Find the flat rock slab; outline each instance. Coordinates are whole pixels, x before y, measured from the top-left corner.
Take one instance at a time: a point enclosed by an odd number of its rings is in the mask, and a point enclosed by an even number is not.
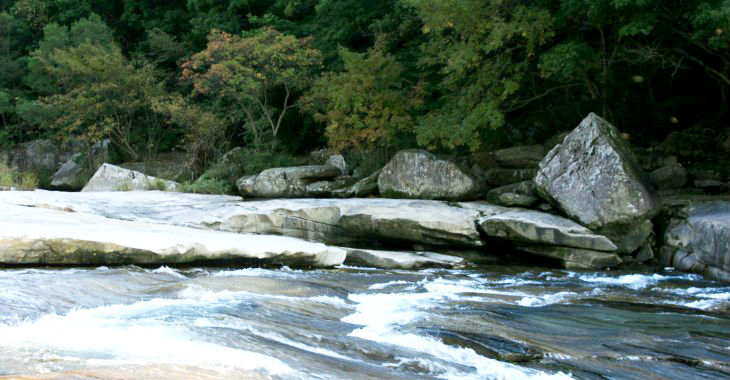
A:
[[[0,204],[4,203],[35,206],[39,205],[96,214],[110,218],[213,229],[225,231],[285,235],[339,245],[376,240],[393,240],[441,245],[482,246],[475,220],[482,214],[479,210],[451,206],[446,202],[422,200],[406,200],[367,198],[341,199],[283,199],[252,201],[244,201],[239,197],[147,191],[125,192],[123,196],[118,193],[72,193],[36,191],[32,192],[0,192]],[[501,210],[505,208],[491,206]]]
[[[342,249],[288,237],[241,234],[176,226],[111,219],[97,215],[42,208],[2,204],[3,216],[0,220],[0,264],[11,265],[81,265],[172,264],[231,261],[239,261],[283,265],[327,267],[338,265],[344,261],[346,254]]]
[[[516,210],[480,218],[478,224],[481,230],[489,236],[503,238],[509,240],[526,243],[573,247],[601,251],[614,251],[618,248],[605,236],[598,235],[586,228],[566,218],[537,211],[525,210]]]
[[[416,269],[426,267],[452,267],[460,265],[464,263],[464,258],[430,252],[390,251],[350,248],[343,248],[348,253],[344,264],[353,265],[360,265],[388,269]]]

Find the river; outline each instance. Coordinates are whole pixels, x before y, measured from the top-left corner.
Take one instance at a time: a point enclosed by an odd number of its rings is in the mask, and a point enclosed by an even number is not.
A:
[[[146,268],[130,267],[0,269],[0,377],[20,376],[49,379],[216,379],[645,379],[714,379],[730,377],[730,286],[680,272],[589,272],[512,266],[471,269],[429,269],[410,271],[349,267],[313,270],[250,268]]]

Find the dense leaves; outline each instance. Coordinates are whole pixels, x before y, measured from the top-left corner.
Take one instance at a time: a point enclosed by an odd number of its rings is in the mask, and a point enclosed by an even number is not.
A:
[[[256,152],[304,153],[326,144],[334,149],[366,155],[368,150],[386,151],[415,146],[460,153],[529,140],[540,140],[572,126],[590,111],[601,114],[643,143],[657,142],[673,130],[699,127],[717,131],[730,125],[730,0],[188,0],[184,2],[125,0],[0,0],[0,146],[46,136],[95,140],[109,137],[128,159],[180,147],[189,152],[193,166],[201,172],[232,146],[243,146]]]

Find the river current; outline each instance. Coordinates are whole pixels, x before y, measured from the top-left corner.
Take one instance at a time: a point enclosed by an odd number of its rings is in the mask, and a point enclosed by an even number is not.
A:
[[[730,377],[730,286],[685,273],[585,272],[510,266],[467,270],[432,269],[408,271],[347,267],[324,270],[205,268],[143,268],[130,266],[114,268],[32,269],[0,269],[0,376],[57,379],[461,379],[715,379]]]

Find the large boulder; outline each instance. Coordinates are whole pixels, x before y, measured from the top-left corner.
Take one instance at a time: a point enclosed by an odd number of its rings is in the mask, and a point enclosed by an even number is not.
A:
[[[339,169],[341,175],[346,175],[350,174],[350,170],[348,165],[342,155],[337,154],[331,156],[326,160],[325,165],[333,166]]]
[[[93,144],[84,154],[80,152],[75,154],[60,167],[52,176],[50,186],[55,189],[77,191],[82,189],[91,177],[98,169],[101,165],[109,159],[109,152],[110,140],[108,139]]]
[[[458,167],[455,163],[437,158],[431,153],[421,150],[405,150],[397,153],[382,170],[378,179],[378,186],[381,196],[396,198],[462,200],[472,198],[478,193],[479,187],[473,179]]]
[[[591,113],[558,145],[550,151],[539,165],[539,170],[534,179],[535,189],[542,197],[556,206],[571,218],[594,231],[607,236],[618,246],[620,252],[624,253],[633,252],[644,244],[652,230],[650,219],[659,211],[660,205],[659,196],[636,161],[626,141],[622,139],[616,128],[596,115]]]
[[[672,266],[683,271],[700,273],[730,282],[730,201],[710,201],[688,206],[679,212],[679,217],[672,219],[662,237],[663,241],[660,250],[660,255],[664,265]]]
[[[176,182],[164,180],[147,175],[143,173],[127,169],[106,163],[105,162],[97,171],[83,188],[81,191],[86,192],[132,191],[137,190],[164,190],[175,191],[179,185]]]
[[[147,265],[202,263],[244,263],[328,267],[342,264],[346,256],[345,250],[318,243],[313,243],[289,237],[250,235],[152,223],[111,219],[92,214],[4,204],[0,224],[0,265],[125,265],[130,264]]]
[[[605,252],[570,247],[554,246],[546,246],[522,245],[516,248],[528,253],[557,260],[566,268],[571,269],[602,269],[614,267],[622,263],[621,259],[617,254]]]
[[[341,171],[336,167],[328,165],[311,165],[305,166],[267,169],[256,175],[243,177],[236,182],[237,186],[242,195],[246,196],[266,198],[294,198],[301,197],[324,196],[330,193],[333,188],[329,188],[327,193],[322,194],[323,184],[316,185],[312,188],[308,189],[308,185],[328,180],[331,180],[340,175]]]
[[[379,170],[358,181],[350,186],[332,191],[332,196],[335,197],[341,198],[364,197],[377,194],[378,190],[378,186],[377,182],[380,171]]]
[[[540,244],[571,247],[602,251],[614,251],[618,248],[606,237],[595,233],[571,220],[558,216],[530,210],[519,209],[484,217],[479,219],[478,224],[480,228],[486,235],[523,243]]]
[[[10,166],[21,172],[34,172],[42,179],[48,178],[81,149],[81,145],[75,142],[65,142],[61,143],[48,139],[40,139],[17,145],[0,155],[0,159],[4,160]]]

